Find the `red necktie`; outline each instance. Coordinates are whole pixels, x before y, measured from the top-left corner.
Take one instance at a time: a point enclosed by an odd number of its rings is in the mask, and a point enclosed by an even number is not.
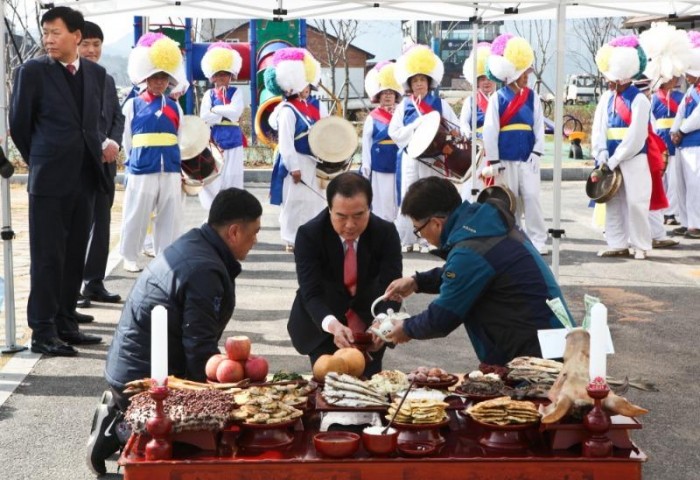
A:
[[[345,243],[347,248],[346,249],[344,261],[344,284],[349,293],[354,296],[356,292],[357,274],[357,261],[356,252],[354,246],[354,241],[350,240],[346,240]]]
[[[77,74],[76,73],[76,69],[75,65],[71,64],[67,64],[69,65],[66,65],[66,69],[73,75]]]

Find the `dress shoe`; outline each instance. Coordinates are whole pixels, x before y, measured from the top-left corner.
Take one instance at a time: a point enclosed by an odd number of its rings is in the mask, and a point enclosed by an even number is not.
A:
[[[686,238],[695,239],[700,239],[700,229],[696,228],[688,228],[684,235]]]
[[[79,295],[76,305],[76,308],[89,308],[91,305],[90,299],[85,296],[81,295]]]
[[[118,294],[109,292],[104,286],[101,282],[99,283],[86,285],[83,289],[83,296],[93,301],[105,303],[117,303],[121,301],[121,296]]]
[[[626,257],[630,255],[629,249],[605,249],[598,252],[597,255],[599,257],[617,257],[621,256]]]
[[[89,345],[98,344],[102,342],[102,337],[97,336],[83,333],[78,331],[67,334],[59,334],[59,338],[64,342],[70,345]]]
[[[654,249],[665,248],[669,248],[674,247],[680,244],[679,240],[675,240],[670,238],[664,238],[666,239],[662,239],[656,240],[657,239],[652,240],[652,246]]]
[[[119,450],[120,446],[115,427],[118,421],[122,416],[121,412],[113,406],[100,402],[94,414],[91,432],[87,444],[87,453],[86,458],[88,467],[98,476],[104,475],[106,472],[105,460]]]
[[[78,322],[76,323],[83,324],[90,323],[94,321],[94,316],[80,313],[80,312],[75,311],[70,315]]]
[[[54,337],[55,338],[43,339],[32,339],[31,350],[32,352],[52,356],[75,356],[79,353],[75,349],[58,338]]]

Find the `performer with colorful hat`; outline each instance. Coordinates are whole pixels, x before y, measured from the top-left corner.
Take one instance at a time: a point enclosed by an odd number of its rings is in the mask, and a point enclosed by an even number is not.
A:
[[[426,45],[413,45],[396,61],[395,77],[407,95],[402,102],[397,105],[389,126],[389,134],[402,152],[397,177],[399,196],[399,203],[410,185],[420,178],[438,175],[434,170],[407,155],[405,151],[422,116],[433,111],[438,111],[455,129],[454,134],[458,137],[459,120],[451,106],[437,94],[436,90],[439,86],[444,74],[444,64]],[[411,222],[406,216],[398,215],[396,224],[401,240],[403,251],[413,251],[414,245],[424,252],[429,252],[429,246],[423,239],[419,245]]]
[[[373,213],[387,221],[394,222],[398,213],[398,204],[396,194],[396,173],[398,158],[398,147],[388,134],[388,127],[392,119],[396,104],[402,96],[402,89],[395,77],[395,64],[391,62],[380,62],[372,69],[368,73],[365,79],[365,89],[372,103],[379,103],[378,107],[371,111],[364,122],[362,138],[362,159],[361,174],[371,180],[373,193],[372,208]]]
[[[242,58],[229,42],[218,42],[210,44],[201,61],[202,71],[215,87],[208,90],[203,94],[200,110],[200,116],[211,128],[211,140],[223,151],[224,163],[223,170],[218,177],[199,192],[199,198],[203,208],[209,209],[214,198],[220,190],[232,187],[243,188],[244,182],[244,154],[243,149],[244,139],[238,121],[244,109],[243,95],[238,88],[229,83],[237,78],[242,65]]]
[[[606,204],[605,238],[609,248],[597,252],[600,257],[627,256],[632,247],[635,259],[645,259],[647,252],[653,248],[648,218],[652,187],[646,144],[649,133],[650,103],[646,96],[632,84],[633,79],[641,75],[646,66],[646,58],[636,36],[630,35],[615,38],[599,49],[596,55],[596,65],[612,86],[599,100],[599,108],[592,127],[591,148],[597,163],[613,170],[619,167],[624,181],[618,191]]]
[[[498,173],[496,183],[501,183],[511,190],[517,198],[516,221],[521,225],[523,214],[525,219],[525,230],[536,249],[543,255],[549,254],[546,245],[547,235],[540,199],[540,158],[544,150],[544,116],[539,95],[527,86],[534,57],[532,47],[525,39],[506,33],[493,40],[487,63],[487,75],[505,84],[490,97],[484,121],[483,137],[486,161],[492,165],[492,170]]]
[[[182,227],[183,207],[181,197],[181,174],[179,140],[180,121],[182,112],[178,104],[163,94],[169,85],[177,85],[179,78],[184,78],[183,60],[178,44],[161,33],[147,33],[140,38],[129,56],[128,73],[132,82],[141,88],[141,93],[124,104],[123,111],[125,122],[123,144],[128,175],[125,193],[121,236],[120,253],[124,259],[124,269],[131,272],[137,272],[143,269],[137,262],[138,254],[142,247],[151,213],[156,211],[153,227],[154,253],[159,253],[180,235]]]
[[[651,27],[640,35],[639,41],[648,59],[645,75],[649,79],[654,91],[651,97],[651,122],[655,132],[664,142],[667,152],[667,159],[664,172],[660,173],[663,186],[669,205],[666,209],[650,208],[649,219],[653,248],[667,248],[677,246],[680,242],[668,237],[664,224],[679,225],[674,216],[678,213],[678,198],[677,194],[675,146],[671,140],[670,130],[674,122],[683,94],[676,89],[678,77],[684,74],[690,60],[690,45],[686,32],[664,22],[654,22]]]
[[[271,116],[270,123],[274,127],[276,123],[278,134],[278,149],[273,168],[270,191],[270,200],[272,204],[281,206],[280,219],[280,233],[287,252],[293,251],[296,234],[299,227],[317,215],[326,205],[324,193],[320,186],[316,176],[317,160],[313,155],[309,146],[308,136],[311,126],[322,117],[322,112],[318,99],[310,96],[311,89],[316,87],[320,80],[321,68],[319,62],[304,48],[283,48],[274,53],[271,66],[266,70],[264,76],[266,88],[274,94],[284,96],[283,100]]]
[[[476,138],[481,139],[482,135],[485,114],[488,104],[488,99],[495,90],[496,84],[487,74],[487,62],[491,49],[491,44],[487,42],[479,42],[463,65],[463,74],[472,89],[476,88],[476,92],[467,96],[463,103],[460,118],[460,127],[463,134],[468,138],[472,139],[472,116],[474,99],[476,96]],[[460,190],[463,200],[471,197],[472,182],[465,182]],[[483,182],[475,178],[477,188],[483,187]],[[476,57],[476,82],[474,78],[474,65]]]
[[[675,233],[684,234],[687,238],[700,239],[700,167],[700,108],[700,32],[689,30],[688,35],[691,45],[691,55],[689,65],[685,73],[688,89],[680,103],[675,122],[671,129],[671,139],[678,148],[677,152],[679,168],[677,172],[677,190],[679,198],[679,213],[681,226]]]

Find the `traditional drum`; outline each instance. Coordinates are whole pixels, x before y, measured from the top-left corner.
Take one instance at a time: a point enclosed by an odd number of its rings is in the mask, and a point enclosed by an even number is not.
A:
[[[210,139],[210,128],[200,117],[193,115],[185,115],[181,121],[180,147],[181,159],[182,189],[188,195],[197,195],[202,187],[210,183],[219,175],[223,168],[224,160],[221,150]]]
[[[613,171],[606,166],[594,170],[590,173],[586,182],[586,195],[597,203],[605,203],[615,195],[621,186],[623,181],[621,172],[618,167]]]
[[[479,194],[476,201],[479,203],[484,203],[490,199],[496,199],[503,202],[512,214],[515,214],[517,205],[517,200],[515,195],[508,187],[501,185],[492,185],[482,190]]]
[[[409,156],[423,163],[432,169],[456,183],[462,183],[470,177],[472,164],[471,151],[471,143],[467,140],[456,139],[451,135],[449,126],[437,111],[433,111],[423,116],[413,134],[406,151]],[[477,143],[477,159],[483,154],[483,150]]]
[[[358,146],[358,138],[357,133],[352,123],[338,116],[332,116],[321,119],[311,126],[308,137],[310,149],[318,161],[316,172],[318,178],[323,181],[328,181],[349,169],[352,162],[352,158]]]
[[[272,113],[282,100],[282,96],[277,96],[266,99],[259,107],[256,113],[254,125],[255,133],[259,141],[265,145],[273,149],[277,146],[278,140],[278,132],[271,126],[269,121]]]

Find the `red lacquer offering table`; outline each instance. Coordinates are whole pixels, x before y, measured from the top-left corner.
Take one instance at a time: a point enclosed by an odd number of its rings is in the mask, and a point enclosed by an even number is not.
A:
[[[601,458],[583,458],[581,442],[589,436],[582,425],[538,426],[518,431],[518,439],[524,447],[503,449],[484,446],[494,440],[493,433],[454,410],[449,410],[449,422],[439,430],[445,442],[433,455],[417,458],[407,458],[396,453],[389,457],[372,457],[362,448],[351,458],[337,460],[322,457],[314,448],[313,437],[318,431],[322,413],[315,412],[290,426],[284,433],[293,439],[289,445],[269,450],[247,450],[238,444],[245,442],[237,425],[222,434],[200,433],[188,434],[188,444],[180,444],[176,435],[172,460],[147,461],[141,453],[148,438],[132,435],[119,461],[126,480],[228,480],[265,480],[392,479],[437,480],[447,479],[490,480],[506,479],[521,480],[560,480],[564,478],[594,480],[633,480],[642,478],[642,466],[647,457],[630,441],[629,430],[642,428],[639,422],[625,417],[613,417],[609,436],[614,446],[612,455]],[[194,448],[193,443],[205,448]]]

